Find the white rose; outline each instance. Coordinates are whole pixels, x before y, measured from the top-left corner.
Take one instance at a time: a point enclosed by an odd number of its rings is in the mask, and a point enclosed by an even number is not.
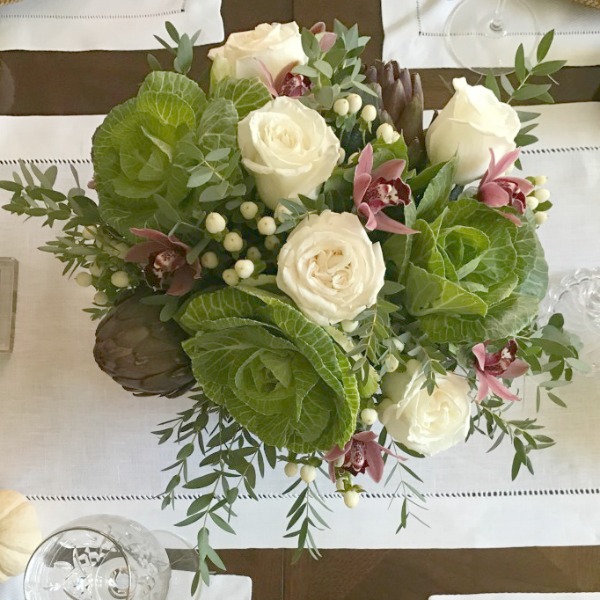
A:
[[[214,61],[212,75],[217,81],[226,76],[237,79],[258,77],[266,83],[264,73],[258,60],[264,65],[274,80],[282,69],[293,63],[304,64],[307,59],[302,48],[301,35],[298,26],[295,22],[283,24],[261,24],[251,31],[232,33],[223,46],[211,49],[208,54],[209,58]]]
[[[494,150],[497,159],[516,148],[515,139],[520,128],[518,113],[509,105],[499,101],[490,90],[482,86],[470,86],[464,78],[453,79],[455,94],[433,122],[427,131],[426,140],[427,152],[432,164],[448,161],[456,155],[458,159],[456,178],[457,184],[467,184],[481,177],[487,169],[491,158],[490,148]]]
[[[293,299],[299,308],[309,319],[323,326],[353,319],[362,311],[376,302],[377,296],[384,283],[385,265],[380,244],[371,242],[358,217],[350,213],[335,213],[327,210],[319,215],[309,215],[290,234],[278,257],[277,286]]]
[[[305,106],[297,100],[286,97],[278,97],[259,109],[248,114],[238,125],[238,141],[244,165],[254,176],[259,196],[268,207],[274,210],[281,199],[297,199],[299,194],[314,196],[320,187],[330,176],[339,159],[340,143],[332,130],[318,112]]]
[[[470,426],[471,404],[469,397],[469,386],[466,380],[454,374],[436,375],[437,386],[431,396],[423,386],[425,380],[420,363],[412,359],[407,366],[407,371],[403,373],[396,372],[387,374],[383,377],[381,387],[386,399],[378,406],[379,418],[393,439],[409,448],[427,456],[431,456],[465,441]]]

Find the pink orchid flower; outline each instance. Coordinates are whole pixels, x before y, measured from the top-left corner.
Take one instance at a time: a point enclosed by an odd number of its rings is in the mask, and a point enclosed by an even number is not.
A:
[[[189,247],[174,236],[168,236],[158,231],[151,229],[146,229],[131,228],[130,230],[134,235],[150,240],[133,246],[128,252],[125,261],[138,263],[144,265],[144,272],[147,282],[154,288],[161,289],[168,285],[167,294],[174,296],[181,296],[187,293],[193,286],[194,280],[201,277],[201,266],[198,259],[189,265],[186,257]]]
[[[491,157],[490,164],[479,185],[477,197],[480,202],[492,208],[498,208],[504,206],[509,206],[517,210],[518,214],[524,214],[526,207],[526,196],[534,189],[534,185],[524,178],[514,177],[504,175],[508,168],[517,160],[519,153],[519,148],[503,156],[496,164],[494,151],[490,149]],[[501,213],[507,218],[516,224],[521,225],[520,219],[514,215],[507,213]]]
[[[271,74],[263,62],[257,59],[258,64],[263,76],[263,81],[273,97],[285,96],[293,98],[298,98],[309,92],[312,87],[312,83],[308,77],[299,74],[295,74],[291,71],[300,63],[296,62],[292,62],[287,65],[279,72],[274,79]]]
[[[332,481],[336,482],[336,461],[344,456],[344,462],[338,467],[349,472],[353,475],[366,472],[375,482],[379,482],[383,476],[384,464],[382,452],[401,460],[405,459],[394,454],[389,450],[377,443],[377,435],[371,431],[363,432],[355,433],[343,448],[334,447],[323,457],[329,464],[329,474]]]
[[[480,343],[474,346],[472,351],[476,358],[475,366],[478,383],[478,389],[477,402],[481,402],[490,392],[506,401],[516,401],[520,399],[508,389],[498,378],[511,379],[524,375],[529,370],[529,366],[525,361],[516,358],[518,347],[515,340],[510,340],[500,351],[493,353],[486,352],[486,344]]]
[[[324,53],[331,49],[335,43],[337,39],[337,34],[330,32],[326,31],[326,26],[324,22],[321,21],[316,23],[310,28],[310,32],[314,34],[317,37],[321,51]]]
[[[400,159],[389,160],[373,171],[373,149],[371,144],[367,144],[360,154],[354,177],[353,198],[358,214],[363,216],[366,220],[365,228],[370,231],[377,230],[399,234],[412,234],[418,232],[389,217],[382,212],[386,208],[400,205],[407,206],[410,202],[411,189],[401,178],[406,162]]]
[[[258,64],[263,76],[263,80],[273,97],[285,96],[293,98],[299,98],[309,92],[312,88],[312,81],[307,77],[299,74],[295,74],[291,71],[300,63],[296,62],[292,62],[282,68],[280,72],[274,77],[263,62],[257,59]],[[337,38],[335,33],[326,31],[326,27],[323,22],[319,22],[312,26],[310,30],[318,39],[321,51],[325,53],[334,45]]]

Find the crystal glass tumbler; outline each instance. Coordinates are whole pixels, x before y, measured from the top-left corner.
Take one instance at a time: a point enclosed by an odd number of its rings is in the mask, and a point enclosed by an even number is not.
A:
[[[54,533],[41,544],[31,557],[24,576],[25,600],[166,600],[172,571],[167,554],[153,533],[134,521],[113,515],[96,515],[75,520]]]

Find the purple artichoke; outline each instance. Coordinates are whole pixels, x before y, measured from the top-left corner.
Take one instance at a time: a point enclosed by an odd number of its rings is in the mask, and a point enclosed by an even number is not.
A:
[[[105,372],[125,389],[141,395],[157,395],[173,397],[183,394],[193,386],[195,382],[191,369],[189,358],[182,349],[181,344],[188,336],[174,321],[161,322],[159,318],[161,307],[139,302],[144,295],[138,292],[115,305],[98,325],[94,350],[94,357],[101,370]]]
[[[401,69],[396,61],[378,61],[373,65],[368,67],[365,74],[368,82],[372,84],[380,99],[380,117],[383,122],[388,122],[401,132],[408,147],[411,167],[420,166],[426,157],[423,123],[424,98],[420,78],[418,74],[411,75],[408,69]]]

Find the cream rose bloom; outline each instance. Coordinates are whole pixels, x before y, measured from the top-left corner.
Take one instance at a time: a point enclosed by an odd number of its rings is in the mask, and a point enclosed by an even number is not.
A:
[[[372,244],[358,217],[350,213],[335,213],[328,210],[318,215],[309,215],[290,234],[278,257],[277,286],[285,293],[292,298],[301,311],[311,320],[323,326],[353,319],[366,308],[374,304],[384,283],[385,265],[381,248],[379,243]]]
[[[470,426],[471,404],[469,397],[469,386],[465,379],[454,374],[436,375],[437,386],[431,396],[423,386],[425,379],[419,362],[411,359],[407,366],[407,371],[403,373],[395,372],[386,374],[383,378],[381,386],[385,399],[378,407],[379,419],[393,439],[409,448],[427,456],[431,456],[465,441]]]
[[[516,148],[515,139],[520,128],[518,113],[508,104],[500,102],[490,90],[482,86],[470,86],[464,78],[453,79],[455,94],[438,115],[429,128],[426,135],[426,145],[428,156],[432,164],[448,161],[457,155],[456,184],[467,184],[481,177],[487,169],[491,158],[490,149],[494,150],[495,155],[498,159]]]
[[[297,100],[286,97],[279,97],[247,115],[238,125],[238,142],[241,152],[243,165],[254,176],[259,196],[268,207],[274,210],[281,199],[297,199],[299,194],[313,196],[330,176],[339,158],[340,144],[335,134],[318,112],[305,106]]]
[[[213,63],[212,75],[217,81],[227,76],[237,79],[258,77],[266,83],[264,73],[259,62],[260,61],[269,72],[274,79],[282,69],[292,63],[304,64],[307,58],[302,48],[301,36],[298,26],[295,22],[283,24],[261,24],[251,31],[232,33],[223,46],[211,49],[208,54]]]

